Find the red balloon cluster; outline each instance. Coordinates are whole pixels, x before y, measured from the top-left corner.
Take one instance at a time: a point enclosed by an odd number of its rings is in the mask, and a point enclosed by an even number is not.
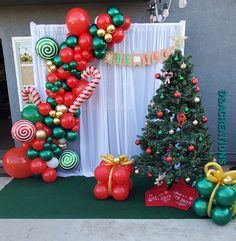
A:
[[[133,166],[132,164],[124,166],[120,165],[118,165],[114,167],[108,165],[107,166],[103,160],[95,170],[94,173],[95,177],[98,182],[99,183],[95,185],[94,190],[94,194],[97,199],[106,199],[110,196],[112,196],[115,200],[120,201],[127,199],[129,192],[132,187],[132,181],[130,178],[130,176],[133,171]],[[109,194],[108,182],[109,184],[109,177],[112,170],[111,185],[111,191]]]

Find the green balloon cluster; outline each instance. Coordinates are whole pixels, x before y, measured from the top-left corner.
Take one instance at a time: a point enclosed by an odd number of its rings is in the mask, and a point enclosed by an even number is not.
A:
[[[213,206],[210,212],[211,219],[217,224],[220,225],[224,225],[231,221],[236,200],[236,192],[234,186],[220,186],[216,191],[212,205]],[[202,178],[198,180],[196,184],[196,188],[199,194],[200,198],[199,198],[194,202],[192,207],[195,214],[201,217],[207,217],[208,215],[208,207],[210,198],[215,188],[215,184],[211,182],[206,178]]]
[[[37,106],[35,105],[29,105],[27,106],[22,110],[21,115],[21,119],[29,120],[30,121],[35,124],[37,122],[42,122],[44,120],[44,116],[40,114],[40,113]]]

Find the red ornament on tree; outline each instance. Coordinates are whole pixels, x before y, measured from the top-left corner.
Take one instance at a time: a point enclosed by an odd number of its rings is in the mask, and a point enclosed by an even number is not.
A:
[[[173,96],[175,97],[173,98],[180,98],[181,97],[181,93],[178,91],[176,91]]]
[[[193,80],[192,78],[192,83],[193,85],[197,85],[198,83],[198,81],[195,77]]]
[[[146,154],[151,154],[152,152],[151,148],[149,146],[146,150]]]
[[[135,143],[136,145],[140,145],[141,143],[141,141],[140,140],[136,140]]]
[[[193,145],[189,145],[187,148],[189,152],[194,152],[195,150],[195,146]]]
[[[161,74],[160,73],[156,73],[155,76],[156,79],[160,79],[161,78]]]
[[[200,92],[200,87],[197,86],[195,89],[196,94],[197,93]]]
[[[156,114],[158,118],[163,118],[164,114],[162,111],[158,111]]]
[[[166,162],[172,162],[173,158],[170,156],[168,156],[165,158]]]
[[[207,117],[203,116],[202,119],[202,123],[206,123],[208,121]]]

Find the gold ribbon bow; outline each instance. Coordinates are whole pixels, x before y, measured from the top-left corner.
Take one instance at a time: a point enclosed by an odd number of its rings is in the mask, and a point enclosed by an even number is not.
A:
[[[116,157],[110,154],[108,154],[104,156],[101,156],[102,160],[105,161],[105,165],[110,166],[112,166],[109,176],[108,183],[108,192],[110,196],[112,193],[112,175],[115,167],[117,167],[119,165],[124,166],[129,165],[134,163],[134,161],[132,160],[128,160],[128,156],[126,155],[120,155]]]
[[[231,185],[236,184],[236,171],[232,171],[224,172],[224,171],[220,165],[214,162],[210,162],[206,164],[204,168],[205,173],[208,180],[214,183],[216,183],[216,185],[210,197],[209,203],[208,206],[208,216],[210,217],[211,212],[214,199],[217,189],[222,185]],[[232,215],[233,217],[236,213],[236,201],[234,204],[234,207]]]

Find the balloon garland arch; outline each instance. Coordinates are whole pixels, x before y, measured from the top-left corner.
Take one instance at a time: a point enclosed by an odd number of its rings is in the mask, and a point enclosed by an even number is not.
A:
[[[66,25],[69,32],[65,41],[59,45],[53,38],[47,36],[39,39],[36,44],[35,49],[38,56],[45,60],[48,67],[47,81],[45,86],[47,95],[46,103],[41,101],[39,94],[35,88],[29,86],[23,88],[22,93],[23,100],[27,103],[34,103],[25,107],[21,113],[21,119],[14,124],[11,132],[13,138],[21,143],[21,147],[17,148],[13,148],[6,152],[3,159],[3,166],[6,172],[13,177],[24,178],[34,174],[41,174],[44,182],[52,182],[56,180],[57,176],[57,167],[67,170],[71,170],[77,167],[80,163],[78,155],[74,152],[67,149],[67,142],[71,142],[75,141],[78,135],[80,120],[80,106],[90,98],[98,85],[101,78],[100,71],[96,68],[88,65],[95,59],[102,59],[106,56],[106,51],[113,47],[113,45],[122,42],[124,38],[124,33],[130,26],[131,22],[129,17],[122,14],[117,7],[109,7],[106,12],[101,14],[96,17],[95,21],[91,25],[88,13],[83,8],[74,8],[69,11],[66,16]],[[19,164],[14,166],[14,157],[15,153],[21,153],[21,159],[25,161],[20,169]]]

